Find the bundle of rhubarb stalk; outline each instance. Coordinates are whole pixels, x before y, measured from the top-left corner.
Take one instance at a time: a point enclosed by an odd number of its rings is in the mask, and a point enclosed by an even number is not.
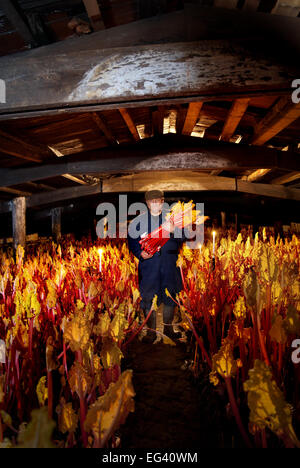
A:
[[[200,216],[199,210],[194,210],[195,205],[192,200],[187,203],[179,202],[175,204],[166,216],[166,219],[164,223],[150,233],[141,237],[140,243],[143,250],[152,255],[160,250],[163,245],[168,241],[172,227],[182,229],[193,224],[199,224],[204,222],[209,217]]]

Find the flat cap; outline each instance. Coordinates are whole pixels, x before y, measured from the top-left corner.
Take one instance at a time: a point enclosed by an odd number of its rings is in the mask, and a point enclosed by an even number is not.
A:
[[[147,190],[149,191],[145,192],[145,200],[147,201],[159,198],[164,198],[164,192],[160,190]]]

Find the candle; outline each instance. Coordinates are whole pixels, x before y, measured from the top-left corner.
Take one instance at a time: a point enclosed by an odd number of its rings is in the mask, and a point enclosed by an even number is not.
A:
[[[101,249],[98,249],[99,259],[99,270],[101,274],[102,266],[102,257],[103,249],[99,248]]]
[[[214,230],[212,234],[213,234],[213,258],[215,255],[215,239],[216,233]]]

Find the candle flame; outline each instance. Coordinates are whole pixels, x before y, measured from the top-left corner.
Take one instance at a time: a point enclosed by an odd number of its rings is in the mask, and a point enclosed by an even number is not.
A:
[[[99,256],[101,256],[103,252],[104,249],[103,248],[99,248],[98,251]]]

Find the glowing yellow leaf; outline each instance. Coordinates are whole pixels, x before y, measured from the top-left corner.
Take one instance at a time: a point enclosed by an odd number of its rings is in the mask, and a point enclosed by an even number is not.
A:
[[[32,411],[31,415],[32,419],[28,425],[25,429],[19,432],[18,441],[18,448],[55,448],[55,447],[51,440],[52,435],[55,425],[54,421],[48,419],[48,411],[46,407],[38,409]]]
[[[64,341],[69,342],[71,350],[74,352],[84,348],[88,343],[92,327],[92,323],[87,320],[83,313],[76,313],[76,315],[70,320],[65,324],[64,333]]]
[[[99,320],[96,326],[95,325],[93,331],[96,335],[101,336],[107,336],[109,332],[110,323],[111,323],[109,315],[110,314],[106,311],[105,313],[101,315]]]
[[[73,392],[76,392],[79,398],[82,398],[90,391],[92,383],[92,378],[89,374],[87,370],[77,361],[75,362],[70,370],[69,375],[69,384]]]
[[[58,424],[60,432],[64,433],[68,432],[70,433],[74,433],[77,427],[78,421],[78,416],[76,412],[74,410],[72,406],[72,403],[65,403],[63,399],[61,400],[63,400],[59,406],[57,407],[56,411],[58,414]]]
[[[135,304],[135,303],[140,296],[140,292],[139,291],[136,287],[132,287],[133,300],[133,304]]]
[[[46,399],[47,401],[48,395],[48,390],[46,386],[46,376],[42,376],[44,377],[41,377],[37,385],[36,390],[37,395],[40,406],[44,406]]]
[[[103,344],[100,355],[104,368],[106,369],[116,364],[120,365],[121,360],[124,356],[122,352],[115,342],[112,339],[104,337]]]
[[[157,311],[158,308],[157,301],[158,298],[157,295],[155,295],[152,301],[152,305],[151,306],[152,310]]]
[[[239,296],[234,306],[233,312],[237,319],[245,319],[246,317],[247,310],[246,309],[245,300],[243,296]]]
[[[297,438],[292,425],[292,409],[291,405],[285,402],[283,394],[272,377],[271,369],[263,362],[255,359],[254,368],[249,371],[249,379],[243,385],[245,391],[248,392],[248,405],[250,409],[250,422],[256,425],[261,429],[267,427],[279,436],[288,437],[291,442],[296,446],[300,448],[300,443]]]
[[[293,305],[289,305],[286,317],[283,321],[283,326],[287,334],[295,334],[300,335],[300,313]]]
[[[224,340],[224,344],[223,344],[218,352],[213,356],[212,361],[212,370],[220,374],[223,378],[230,377],[235,375],[237,366],[235,361],[233,357],[233,353],[232,344],[228,341]]]
[[[125,336],[125,329],[128,328],[128,321],[125,316],[122,312],[118,310],[115,315],[110,325],[110,331],[113,338],[117,340],[123,340]]]
[[[108,440],[122,423],[123,425],[129,413],[135,410],[133,398],[135,394],[132,384],[132,370],[129,369],[123,372],[116,383],[111,383],[108,389],[104,395],[98,398],[96,402],[89,408],[85,422],[84,427],[87,432],[92,432],[94,437],[98,441]]]
[[[276,315],[275,319],[273,319],[273,324],[269,332],[269,334],[272,340],[277,342],[278,343],[285,343],[287,339],[287,336],[284,328],[283,327],[283,320],[281,316],[282,315]]]

